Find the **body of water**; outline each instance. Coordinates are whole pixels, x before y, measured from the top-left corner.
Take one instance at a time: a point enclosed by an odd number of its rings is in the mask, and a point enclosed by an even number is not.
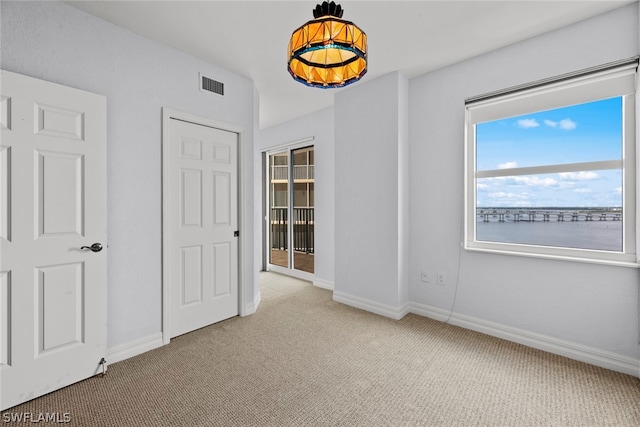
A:
[[[530,222],[526,221],[516,222],[499,222],[495,221],[483,222],[482,218],[478,218],[476,225],[476,240],[480,241],[550,246],[622,252],[622,220],[610,221],[550,221],[546,222],[540,221]]]

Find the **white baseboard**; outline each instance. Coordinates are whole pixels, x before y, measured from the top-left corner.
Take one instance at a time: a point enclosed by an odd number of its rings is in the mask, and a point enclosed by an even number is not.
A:
[[[409,313],[412,313],[482,333],[569,358],[640,378],[640,360],[626,356],[532,332],[457,313],[453,313],[436,307],[412,302],[402,307],[396,307],[340,292],[334,291],[332,300],[354,307],[397,320]]]
[[[451,313],[447,310],[427,305],[412,302],[409,306],[409,312],[443,322],[447,322],[451,317]]]
[[[312,282],[314,286],[332,291],[334,291],[334,283],[332,282],[317,278],[314,278]]]
[[[447,321],[451,324],[507,340],[590,364],[637,377],[640,377],[640,360],[595,348],[578,344],[525,330],[504,325],[457,313],[450,313],[439,308],[417,303],[410,303],[409,312],[441,321]]]
[[[240,316],[243,317],[251,315],[255,313],[256,312],[261,301],[261,294],[259,291],[253,302],[244,306],[244,310],[240,313]]]
[[[107,349],[106,359],[108,364],[112,364],[138,355],[162,346],[164,345],[163,340],[163,336],[161,332],[155,334]]]
[[[450,313],[446,310],[431,306],[417,303],[410,303],[406,306],[396,307],[347,294],[334,291],[332,300],[396,320],[403,318],[406,314],[411,313],[441,321],[472,330],[580,361],[640,378],[640,360],[626,356],[586,346],[555,338],[457,313]],[[162,333],[157,333],[149,336],[107,349],[106,356],[109,365],[138,355],[162,346],[163,342]],[[259,293],[252,304],[246,306],[245,316],[255,313],[261,301],[261,296]]]
[[[333,300],[344,304],[390,318],[396,320],[400,319],[409,313],[408,306],[398,307],[380,303],[363,298],[340,292],[334,290],[333,295]]]

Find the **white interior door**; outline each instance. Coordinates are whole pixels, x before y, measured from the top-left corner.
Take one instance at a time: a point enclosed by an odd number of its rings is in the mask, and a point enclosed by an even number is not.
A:
[[[165,206],[165,234],[164,242],[169,271],[165,286],[170,286],[170,336],[174,337],[228,318],[238,315],[238,239],[235,235],[238,222],[238,133],[175,119],[169,121],[169,140],[165,150],[165,197],[169,198]]]
[[[5,409],[94,375],[100,370],[106,346],[106,250],[89,249],[95,242],[106,248],[106,99],[102,96],[1,70],[0,109],[0,238],[1,246],[0,281],[0,406]]]

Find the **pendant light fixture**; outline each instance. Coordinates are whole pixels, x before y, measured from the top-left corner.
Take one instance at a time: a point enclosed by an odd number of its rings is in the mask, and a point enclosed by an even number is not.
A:
[[[313,11],[314,20],[308,22],[294,31],[289,42],[288,55],[288,71],[294,79],[308,86],[322,88],[334,88],[346,86],[359,80],[367,71],[367,36],[361,29],[351,22],[340,19],[344,13],[342,7],[334,2],[323,1],[322,5],[318,4]]]

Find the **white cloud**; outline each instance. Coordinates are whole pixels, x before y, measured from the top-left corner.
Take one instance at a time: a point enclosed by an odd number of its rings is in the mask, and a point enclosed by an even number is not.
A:
[[[526,201],[517,201],[509,204],[510,206],[521,207],[530,207],[533,205],[532,202]]]
[[[534,119],[521,119],[517,121],[517,126],[523,128],[529,128],[538,127],[539,123]]]
[[[497,169],[507,169],[516,168],[517,166],[517,162],[513,161],[509,161],[504,163],[498,164]]]
[[[574,193],[591,193],[592,191],[591,189],[587,188],[578,188],[573,190]]]
[[[598,178],[598,173],[591,171],[583,171],[579,172],[573,172],[557,173],[562,179],[581,180],[592,180]]]
[[[487,200],[482,203],[487,204],[493,206],[508,206],[527,207],[532,205],[529,194],[525,192],[519,193],[508,192],[502,191],[498,191],[487,194]]]
[[[622,187],[618,187],[614,189],[614,192],[617,194],[622,194]]]
[[[570,119],[564,119],[558,122],[550,120],[544,120],[545,125],[546,125],[553,128],[558,128],[564,130],[572,130],[576,128],[578,124]]]
[[[509,193],[501,191],[497,192],[489,193],[488,196],[489,198],[498,199],[525,199],[527,198],[526,194],[520,193]]]
[[[557,185],[558,181],[554,179],[549,177],[529,176],[515,176],[511,179],[519,184],[530,186],[536,186],[549,187]]]
[[[477,183],[476,185],[476,189],[479,190],[484,190],[490,187],[488,186],[490,185],[480,183]]]
[[[577,124],[573,121],[570,119],[564,119],[559,122],[559,127],[564,130],[572,130],[576,128],[577,126]]]
[[[485,178],[484,181],[492,185],[510,185],[538,187],[554,187],[562,184],[557,180],[550,177],[543,177],[534,175],[532,176],[513,176],[499,177]]]

